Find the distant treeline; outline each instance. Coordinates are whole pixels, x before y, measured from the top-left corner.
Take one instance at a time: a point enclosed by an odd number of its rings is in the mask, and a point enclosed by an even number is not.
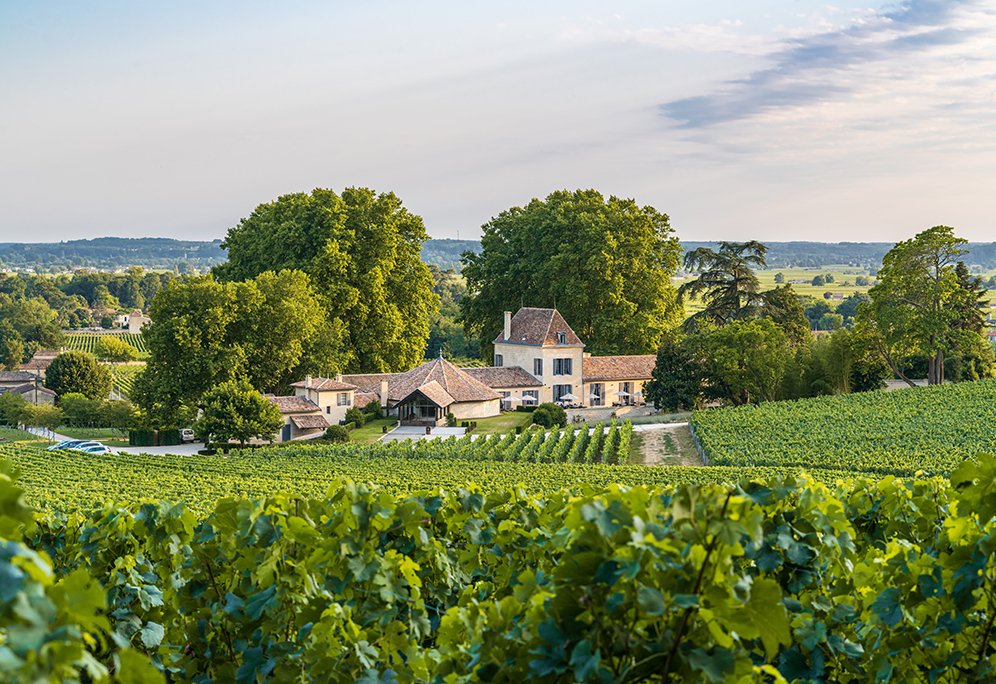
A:
[[[893,247],[894,243],[879,242],[859,243],[850,242],[832,243],[798,241],[794,242],[764,242],[768,249],[766,259],[769,268],[815,268],[833,265],[845,265],[877,271],[884,255]],[[479,241],[436,239],[427,241],[423,246],[422,255],[423,260],[442,269],[460,270],[460,254],[466,250],[480,252]],[[985,269],[996,269],[996,243],[969,243],[970,252],[964,259],[969,266],[979,266]],[[720,242],[683,242],[682,246],[687,252],[703,246],[717,250]]]
[[[81,267],[106,270],[136,266],[154,270],[174,270],[182,273],[206,271],[213,265],[225,261],[226,255],[220,246],[221,241],[187,241],[164,238],[127,238],[106,237],[86,240],[77,240],[55,243],[0,243],[0,267],[14,269],[34,269],[41,272],[63,271]]]
[[[0,268],[34,268],[40,271],[54,271],[81,267],[112,269],[140,266],[146,269],[175,270],[182,273],[207,271],[210,267],[226,260],[226,252],[222,249],[220,240],[208,242],[175,240],[166,238],[99,238],[56,243],[0,243]],[[833,265],[845,265],[874,271],[894,243],[878,242],[859,243],[853,242],[830,243],[797,241],[793,242],[766,242],[768,268],[815,268]],[[465,251],[480,252],[480,242],[476,240],[430,239],[424,243],[421,254],[423,261],[444,270],[460,271],[460,256]],[[986,269],[996,269],[996,243],[970,243],[966,263]],[[686,251],[703,246],[717,249],[719,242],[685,242],[681,244]]]

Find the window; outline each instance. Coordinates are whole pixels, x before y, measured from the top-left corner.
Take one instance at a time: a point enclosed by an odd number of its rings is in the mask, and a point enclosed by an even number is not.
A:
[[[344,392],[337,394],[337,406],[350,406],[350,400],[349,393]]]
[[[539,392],[536,390],[525,390],[521,393],[524,399],[523,405],[536,407],[539,403]],[[531,397],[531,401],[529,400]]]
[[[555,402],[560,401],[563,396],[566,395],[571,394],[572,386],[573,385],[566,384],[562,385],[553,385],[553,399]]]
[[[590,394],[589,398],[591,406],[604,406],[604,387],[602,383],[595,383],[590,386]]]
[[[331,406],[326,406],[326,413],[329,414],[331,413]]]
[[[554,361],[553,375],[572,375],[572,358],[556,358]]]
[[[562,345],[566,344],[566,333],[559,330],[556,334],[556,342],[558,345]]]
[[[541,358],[534,359],[533,371],[533,375],[537,377],[541,377],[543,373],[543,359]]]
[[[501,354],[495,354],[494,358],[494,362],[496,367],[502,367],[503,365],[503,355]]]

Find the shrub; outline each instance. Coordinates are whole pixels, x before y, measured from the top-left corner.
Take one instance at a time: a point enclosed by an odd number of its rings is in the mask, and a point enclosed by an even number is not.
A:
[[[348,423],[354,423],[356,427],[363,427],[367,419],[366,414],[360,409],[354,406],[345,411],[345,421]]]
[[[349,430],[345,426],[335,425],[326,429],[325,436],[326,440],[336,443],[345,443],[349,441]]]
[[[446,413],[446,423],[447,427],[457,427],[457,421],[453,413]]]
[[[363,412],[367,415],[368,419],[380,419],[384,417],[381,405],[377,401],[373,401],[362,408]]]
[[[545,403],[538,406],[533,413],[533,423],[546,428],[551,428],[557,426],[566,426],[567,422],[567,415],[565,410],[561,407],[553,403]]]

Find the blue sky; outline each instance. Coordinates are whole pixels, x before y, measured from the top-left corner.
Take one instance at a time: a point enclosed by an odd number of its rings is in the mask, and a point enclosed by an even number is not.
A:
[[[397,192],[436,237],[478,237],[481,224],[504,209],[560,188],[593,187],[664,210],[683,239],[718,239],[894,241],[941,222],[973,240],[996,240],[996,0],[911,0],[902,3],[785,1],[340,3],[184,2],[0,3],[0,241],[42,241],[113,235],[157,235],[199,239],[219,238],[259,203],[289,192],[360,185]]]

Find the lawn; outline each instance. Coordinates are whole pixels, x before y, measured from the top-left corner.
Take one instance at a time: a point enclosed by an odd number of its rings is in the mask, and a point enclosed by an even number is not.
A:
[[[509,411],[494,417],[488,418],[476,419],[477,427],[474,431],[475,434],[485,435],[492,434],[506,434],[510,432],[514,432],[516,428],[520,426],[524,429],[530,425],[532,421],[532,413],[521,411]]]
[[[363,427],[350,431],[350,441],[355,442],[376,442],[383,434],[383,427],[387,426],[389,430],[397,421],[395,418],[383,418],[377,419],[369,420]]]
[[[19,429],[15,428],[0,427],[0,442],[10,442],[32,440],[41,440],[41,438],[35,435]]]
[[[73,439],[88,440],[98,441],[108,446],[114,447],[125,446],[129,446],[129,441],[126,435],[120,430],[113,428],[89,427],[60,427],[55,432]]]

